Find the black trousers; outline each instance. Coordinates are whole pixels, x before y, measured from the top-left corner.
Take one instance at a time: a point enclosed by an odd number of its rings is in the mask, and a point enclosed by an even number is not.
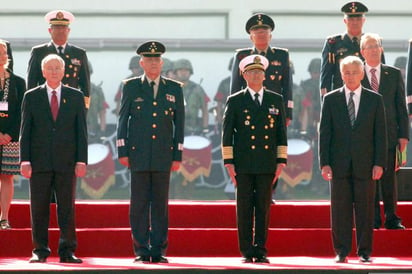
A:
[[[247,257],[259,257],[266,256],[267,252],[266,245],[269,223],[270,215],[270,210],[272,191],[272,182],[274,178],[274,174],[240,174],[238,173],[236,177],[237,182],[236,197],[237,209],[236,207],[239,246],[242,256]]]
[[[375,196],[376,182],[371,179],[360,179],[351,177],[342,179],[332,179],[331,184],[331,209],[332,231],[332,236],[333,246],[336,254],[346,256],[350,253],[352,245],[353,211],[355,214],[357,253],[359,255],[370,255],[372,251],[374,216],[374,200]]]
[[[132,235],[134,251],[136,256],[161,256],[165,255],[168,242],[168,200],[169,190],[170,172],[131,172],[131,189],[130,208],[129,213]]]
[[[33,172],[30,182],[30,201],[31,217],[33,249],[33,253],[43,257],[48,257],[51,252],[48,243],[48,230],[50,214],[50,197],[54,192],[57,206],[58,223],[60,230],[58,253],[60,257],[72,256],[77,246],[75,227],[75,200],[76,178],[73,172]]]
[[[387,169],[385,170],[381,180],[378,181],[376,192],[375,201],[375,224],[381,224],[380,204],[381,196],[383,201],[385,218],[386,222],[399,221],[400,219],[396,214],[397,203],[398,199],[397,186],[397,182],[395,169],[396,155],[396,149],[389,149],[388,152]]]

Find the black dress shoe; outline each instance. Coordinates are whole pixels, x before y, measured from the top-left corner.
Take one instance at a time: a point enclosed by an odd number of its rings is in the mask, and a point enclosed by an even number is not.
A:
[[[79,258],[75,257],[77,256],[72,255],[70,256],[68,256],[60,257],[60,263],[82,263],[83,261]]]
[[[168,263],[168,259],[162,256],[153,256],[152,259],[152,263]]]
[[[42,257],[35,254],[33,254],[33,256],[29,259],[29,263],[45,263],[47,259],[47,257]]]
[[[346,256],[341,255],[337,255],[335,258],[335,262],[338,263],[347,263],[348,261]]]
[[[265,256],[260,256],[262,257],[258,257],[255,259],[255,263],[270,263],[268,258]]]
[[[242,263],[253,263],[253,258],[251,257],[245,257],[244,259],[243,257]]]
[[[372,261],[372,260],[369,255],[360,255],[359,260],[360,262],[365,263],[371,263]]]
[[[405,228],[406,227],[402,225],[400,221],[397,221],[393,222],[385,223],[385,228],[387,229],[404,230]]]
[[[150,263],[150,256],[146,256],[142,255],[144,256],[139,256],[134,259],[134,262],[137,263]]]

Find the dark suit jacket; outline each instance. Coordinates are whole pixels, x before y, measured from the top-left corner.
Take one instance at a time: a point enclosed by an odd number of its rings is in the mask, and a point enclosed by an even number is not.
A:
[[[183,95],[181,84],[175,81],[161,77],[159,83],[158,91],[156,100],[153,99],[153,92],[144,76],[127,79],[124,85],[120,112],[117,131],[117,145],[119,157],[129,157],[130,167],[132,171],[154,171],[169,172],[171,167],[172,161],[181,161],[183,145],[185,111]]]
[[[276,169],[277,163],[286,163],[287,159],[287,142],[284,105],[281,95],[265,89],[262,102],[259,108],[249,94],[248,89],[244,89],[228,97],[223,120],[222,148],[224,164],[234,164],[237,173],[261,174],[274,174]]]
[[[403,79],[400,70],[394,67],[382,64],[378,91],[383,97],[385,109],[388,141],[388,149],[394,149],[398,143],[398,138],[404,138],[409,139],[409,121],[405,97],[405,88]],[[372,89],[365,71],[365,76],[362,82],[362,84],[365,88]]]
[[[293,96],[292,85],[293,87],[292,73],[290,67],[289,53],[287,49],[275,47],[269,47],[266,51],[266,57],[269,61],[269,65],[265,72],[265,79],[263,84],[266,89],[276,92],[283,96],[283,100],[285,105],[286,117],[291,119],[293,110]],[[237,51],[234,58],[234,63],[232,69],[231,85],[230,88],[232,94],[242,89],[246,88],[247,84],[239,70],[239,62],[245,57],[254,54],[258,54],[257,50],[253,48],[245,48]]]
[[[24,93],[26,90],[26,84],[23,78],[16,75],[9,69],[10,77],[9,91],[7,100],[8,104],[8,111],[6,112],[0,111],[0,132],[9,134],[12,137],[12,141],[18,141],[19,135],[21,116],[21,104]],[[1,98],[3,98],[4,93],[0,92]],[[7,113],[7,117],[3,116]]]
[[[56,121],[53,120],[47,93],[46,86],[42,85],[26,92],[23,99],[22,108],[22,117],[20,141],[20,155],[21,161],[30,161],[31,163],[33,172],[45,172],[56,171],[61,172],[74,171],[76,162],[82,162],[87,163],[87,130],[83,95],[79,90],[68,87],[62,86],[58,116]]]
[[[65,75],[62,81],[65,85],[69,85],[71,87],[80,89],[86,97],[90,97],[90,76],[87,56],[85,50],[76,46],[67,43],[64,53],[65,54],[61,56],[65,62]],[[42,84],[46,81],[45,80],[42,75],[41,64],[42,59],[49,54],[57,54],[55,46],[50,42],[45,44],[39,45],[32,48],[27,73],[27,86],[29,90]]]
[[[368,89],[362,88],[359,108],[354,127],[351,126],[346,102],[345,93],[343,87],[327,94],[324,98],[321,117],[319,133],[319,155],[320,167],[330,165],[333,171],[334,178],[339,179],[345,178],[350,175],[356,176],[359,179],[370,179],[372,175],[372,169],[374,165],[380,166],[386,168],[387,147],[386,126],[383,101],[382,96]]]

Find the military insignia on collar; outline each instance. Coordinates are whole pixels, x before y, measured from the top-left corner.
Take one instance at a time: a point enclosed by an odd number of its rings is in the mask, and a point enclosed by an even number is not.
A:
[[[171,102],[175,102],[175,96],[170,94],[166,94],[166,97],[167,101]]]
[[[143,98],[139,97],[134,100],[136,102],[142,102],[145,100]]]
[[[78,66],[82,65],[81,64],[81,61],[79,59],[75,58],[74,58],[72,59],[71,60],[71,64]]]

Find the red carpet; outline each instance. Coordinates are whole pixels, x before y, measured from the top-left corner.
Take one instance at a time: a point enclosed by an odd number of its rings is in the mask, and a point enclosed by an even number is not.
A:
[[[237,237],[235,217],[235,205],[233,201],[217,202],[193,202],[171,201],[170,208],[169,256],[196,257],[240,257],[237,245]],[[329,219],[329,203],[325,201],[316,202],[284,201],[272,206],[271,215],[271,222],[268,243],[269,256],[295,256],[334,257],[330,238]],[[97,202],[81,201],[76,204],[77,222],[77,232],[79,245],[76,255],[83,257],[133,257],[129,224],[128,219],[128,201],[111,201]],[[0,231],[0,257],[29,257],[31,253],[31,239],[29,205],[27,201],[16,201],[12,204],[10,219],[13,229],[9,231]],[[401,231],[390,231],[385,229],[375,230],[374,239],[374,251],[373,256],[386,257],[412,257],[412,229]],[[407,227],[412,227],[412,202],[400,202],[398,212]],[[54,257],[57,248],[58,234],[55,215],[55,209],[53,204],[51,217],[50,244]]]

